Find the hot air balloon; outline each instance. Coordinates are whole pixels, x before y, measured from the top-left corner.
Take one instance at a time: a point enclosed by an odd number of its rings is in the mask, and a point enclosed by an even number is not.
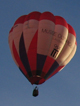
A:
[[[32,12],[27,15],[24,15],[18,18],[15,22],[9,33],[8,41],[12,56],[16,64],[20,70],[24,75],[31,83],[31,84],[35,84],[38,85],[43,83],[54,75],[62,70],[70,61],[73,57],[76,51],[77,45],[76,38],[76,34],[72,26],[68,24],[64,18],[60,16],[55,16],[50,12],[42,12],[44,13],[36,12]],[[36,88],[35,89],[36,91]]]

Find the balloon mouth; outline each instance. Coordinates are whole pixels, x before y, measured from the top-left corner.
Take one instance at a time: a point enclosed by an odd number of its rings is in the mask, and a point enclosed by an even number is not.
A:
[[[45,82],[45,79],[38,75],[31,77],[29,81],[32,83],[30,84],[36,84],[37,85],[41,84]]]

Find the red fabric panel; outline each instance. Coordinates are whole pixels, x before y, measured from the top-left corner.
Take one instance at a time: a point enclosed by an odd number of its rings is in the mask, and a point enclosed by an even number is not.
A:
[[[53,14],[49,12],[46,12],[42,13],[39,20],[45,20],[43,19],[47,20],[46,19],[51,21],[55,23],[55,19]]]
[[[77,46],[77,41],[75,43]]]
[[[65,19],[59,16],[55,16],[55,24],[58,25],[56,24],[64,26],[67,28],[68,28],[68,27],[67,23]]]
[[[68,28],[69,32],[70,33],[74,35],[76,38],[76,34],[75,31],[72,26],[68,24]]]
[[[57,73],[64,67],[66,66],[60,66],[47,78],[47,80]]]
[[[38,84],[41,84],[45,82],[45,79],[41,79]]]
[[[31,71],[34,71],[34,73],[32,72],[32,74],[35,75],[36,75],[36,71],[37,63],[37,39],[38,31],[37,31],[34,36],[29,47],[28,53],[27,54],[30,66],[31,70]]]
[[[24,22],[31,19],[39,20],[41,13],[39,12],[32,12],[26,16]]]
[[[13,26],[9,32],[10,34],[13,30]]]
[[[44,66],[42,70],[41,78],[42,77],[44,77],[49,70],[53,64],[55,60],[52,58],[48,56],[47,56]],[[45,73],[45,74],[44,75],[44,73]]]
[[[24,15],[20,17],[15,21],[14,25],[19,24],[23,24],[24,22],[24,20],[27,15]]]

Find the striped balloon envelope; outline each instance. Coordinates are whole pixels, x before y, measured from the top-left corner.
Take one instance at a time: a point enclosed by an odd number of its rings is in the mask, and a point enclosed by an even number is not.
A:
[[[70,61],[73,57],[76,51],[77,45],[76,38],[76,34],[72,26],[68,24],[64,18],[60,16],[54,16],[52,13],[48,12],[42,12],[44,13],[36,12],[31,12],[30,14],[19,17],[15,22],[9,33],[8,42],[9,40],[9,45],[11,52],[13,58],[16,64],[24,75],[31,83],[32,84],[41,84],[50,78],[58,72],[60,72]]]

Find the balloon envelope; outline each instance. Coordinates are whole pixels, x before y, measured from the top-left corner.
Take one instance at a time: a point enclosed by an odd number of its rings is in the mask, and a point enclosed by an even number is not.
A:
[[[19,17],[15,22],[9,33],[9,45],[11,52],[13,58],[16,64],[24,75],[31,83],[32,84],[41,84],[47,80],[62,69],[66,66],[73,57],[76,51],[77,46],[76,39],[76,34],[74,30],[71,25],[68,24],[65,19],[59,16],[54,16],[52,13],[48,12],[41,13],[39,12],[31,12],[30,14]]]

